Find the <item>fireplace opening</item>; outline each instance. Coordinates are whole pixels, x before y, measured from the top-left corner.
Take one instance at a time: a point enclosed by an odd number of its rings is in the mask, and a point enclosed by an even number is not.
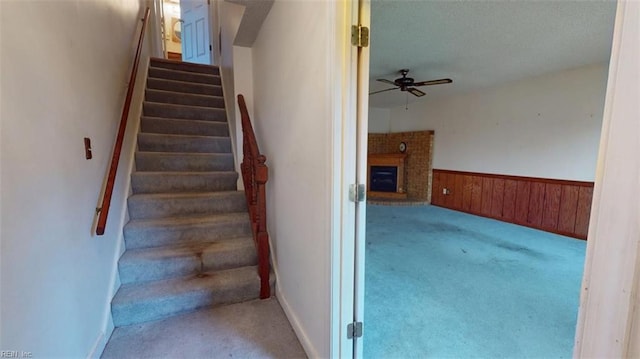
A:
[[[397,192],[397,182],[398,166],[370,166],[370,178],[369,189],[370,191],[389,192]]]

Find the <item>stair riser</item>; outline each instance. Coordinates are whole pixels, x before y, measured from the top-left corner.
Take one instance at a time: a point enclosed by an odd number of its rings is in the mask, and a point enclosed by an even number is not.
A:
[[[201,121],[187,120],[156,119],[143,117],[141,120],[141,133],[147,133],[170,134],[210,136],[229,136],[228,124],[224,122]]]
[[[207,138],[183,138],[172,136],[149,136],[141,133],[138,137],[138,148],[140,151],[161,152],[184,152],[207,153],[230,153],[232,148],[229,137]]]
[[[206,197],[184,198],[144,198],[130,197],[128,201],[129,214],[132,219],[145,219],[154,218],[183,217],[193,215],[202,215],[226,213],[246,211],[246,201],[243,193],[239,193],[233,195],[217,196],[214,198]]]
[[[241,266],[253,266],[258,264],[256,249],[251,242],[252,246],[246,247],[239,247],[232,250],[222,252],[220,251],[215,251],[213,247],[211,248],[205,249],[201,255],[202,264],[205,271],[225,270]]]
[[[112,311],[114,323],[116,327],[128,325],[160,319],[181,313],[203,308],[226,304],[236,303],[253,299],[257,299],[259,295],[259,281],[256,274],[256,278],[254,281],[243,283],[232,289],[220,290],[205,289],[198,291],[184,293],[170,297],[161,297],[146,301],[127,304],[128,305],[112,305]]]
[[[219,70],[217,67],[207,66],[206,67],[184,62],[180,63],[161,61],[155,59],[151,59],[150,64],[151,67],[162,68],[174,70],[184,71],[191,72],[200,73],[212,75],[219,75]]]
[[[120,287],[111,305],[111,311],[115,327],[161,319],[178,314],[193,311],[197,309],[232,303],[236,303],[258,298],[259,294],[260,282],[257,271],[257,267],[241,267],[241,268],[205,274],[202,278],[192,277],[185,278],[178,284],[177,280],[172,280],[177,287],[172,286],[160,291],[152,290],[153,296],[146,295],[136,300],[127,300],[128,285]],[[275,281],[272,275],[269,282],[272,292]]]
[[[121,260],[119,266],[120,279],[122,284],[161,280],[187,276],[209,271],[222,270],[245,266],[253,266],[257,265],[257,256],[253,247],[239,246],[240,247],[220,252],[216,252],[211,249],[206,249],[202,252],[186,256],[131,261]],[[215,242],[212,246],[216,246]]]
[[[158,78],[179,81],[195,83],[201,83],[209,85],[221,85],[221,81],[219,76],[201,74],[197,73],[171,70],[153,67],[150,67],[148,76],[151,78]]]
[[[151,117],[194,120],[209,121],[226,122],[226,113],[224,109],[200,107],[175,105],[169,105],[160,103],[144,102],[143,107],[143,112],[144,116]]]
[[[136,169],[139,171],[225,171],[234,170],[233,154],[224,154],[178,155],[174,155],[155,153],[150,153],[136,152]]]
[[[124,227],[125,244],[127,249],[147,248],[178,244],[184,244],[200,242],[213,242],[221,239],[242,237],[251,235],[251,229],[249,221],[248,219],[240,221],[224,222],[204,225],[180,226],[160,226],[143,228],[128,226]]]
[[[161,90],[196,94],[214,96],[222,96],[223,94],[222,87],[195,83],[173,81],[162,79],[149,78],[147,81],[147,88]]]
[[[203,192],[226,191],[236,190],[237,186],[237,174],[233,172],[229,174],[209,175],[211,174],[193,175],[176,175],[170,174],[152,175],[141,173],[134,173],[132,176],[132,189],[134,194],[143,193],[192,192]]]
[[[119,264],[119,274],[121,283],[126,284],[156,280],[167,279],[196,274],[201,272],[202,262],[198,256],[191,256],[187,257],[174,257],[163,260],[143,262],[127,263],[121,260]]]
[[[161,91],[149,89],[145,92],[145,101],[174,104],[204,107],[219,108],[224,108],[224,99],[221,97],[211,97],[173,92]]]

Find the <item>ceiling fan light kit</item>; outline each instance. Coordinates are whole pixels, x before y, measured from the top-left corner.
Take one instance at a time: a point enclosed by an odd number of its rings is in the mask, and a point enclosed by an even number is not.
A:
[[[403,76],[398,78],[393,81],[385,79],[377,79],[377,81],[389,84],[395,86],[395,87],[387,89],[375,91],[368,94],[371,95],[383,92],[399,89],[404,92],[408,92],[417,97],[421,97],[427,94],[415,87],[438,85],[451,83],[453,82],[451,79],[447,78],[435,80],[417,82],[412,78],[407,76],[409,72],[409,69],[402,69],[398,72]]]

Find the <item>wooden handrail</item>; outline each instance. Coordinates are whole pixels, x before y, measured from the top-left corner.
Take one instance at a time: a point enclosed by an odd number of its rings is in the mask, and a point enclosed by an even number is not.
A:
[[[261,281],[260,290],[260,299],[270,298],[270,288],[269,277],[270,273],[269,252],[269,238],[266,223],[266,196],[265,185],[268,179],[268,168],[265,164],[267,158],[259,152],[256,139],[248,113],[243,95],[239,94],[238,101],[241,117],[243,137],[243,158],[241,166],[241,170],[250,217],[254,241],[258,255],[258,273]]]
[[[138,41],[136,52],[129,80],[129,82],[118,131],[113,151],[111,162],[101,206],[96,210],[99,214],[96,235],[103,235],[105,231],[108,214],[116,177],[117,170],[123,143],[133,92],[135,85],[135,80],[140,59],[143,41],[151,8],[147,7],[142,20],[142,26]]]

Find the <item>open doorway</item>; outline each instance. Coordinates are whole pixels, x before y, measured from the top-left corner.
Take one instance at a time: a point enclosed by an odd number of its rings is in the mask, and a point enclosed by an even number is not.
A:
[[[161,20],[162,46],[165,58],[172,60],[204,64],[213,64],[212,53],[213,47],[211,43],[210,23],[213,13],[208,0],[160,0],[161,4]]]
[[[387,3],[372,1],[371,92],[384,91],[370,96],[370,144],[383,138],[391,143],[386,152],[407,157],[426,151],[407,142],[415,132],[431,132],[432,165],[424,185],[432,191],[425,198],[408,196],[368,205],[364,351],[366,356],[452,356],[457,357],[570,356],[572,352],[584,258],[586,235],[604,103],[615,3],[434,3]],[[420,88],[427,97],[392,88],[402,77],[401,69],[409,69],[415,81],[452,78],[453,84]],[[406,172],[394,191],[410,186]]]
[[[164,47],[166,50],[166,59],[182,61],[182,23],[180,11],[180,0],[163,0],[163,12],[164,16],[163,27],[163,37]]]

